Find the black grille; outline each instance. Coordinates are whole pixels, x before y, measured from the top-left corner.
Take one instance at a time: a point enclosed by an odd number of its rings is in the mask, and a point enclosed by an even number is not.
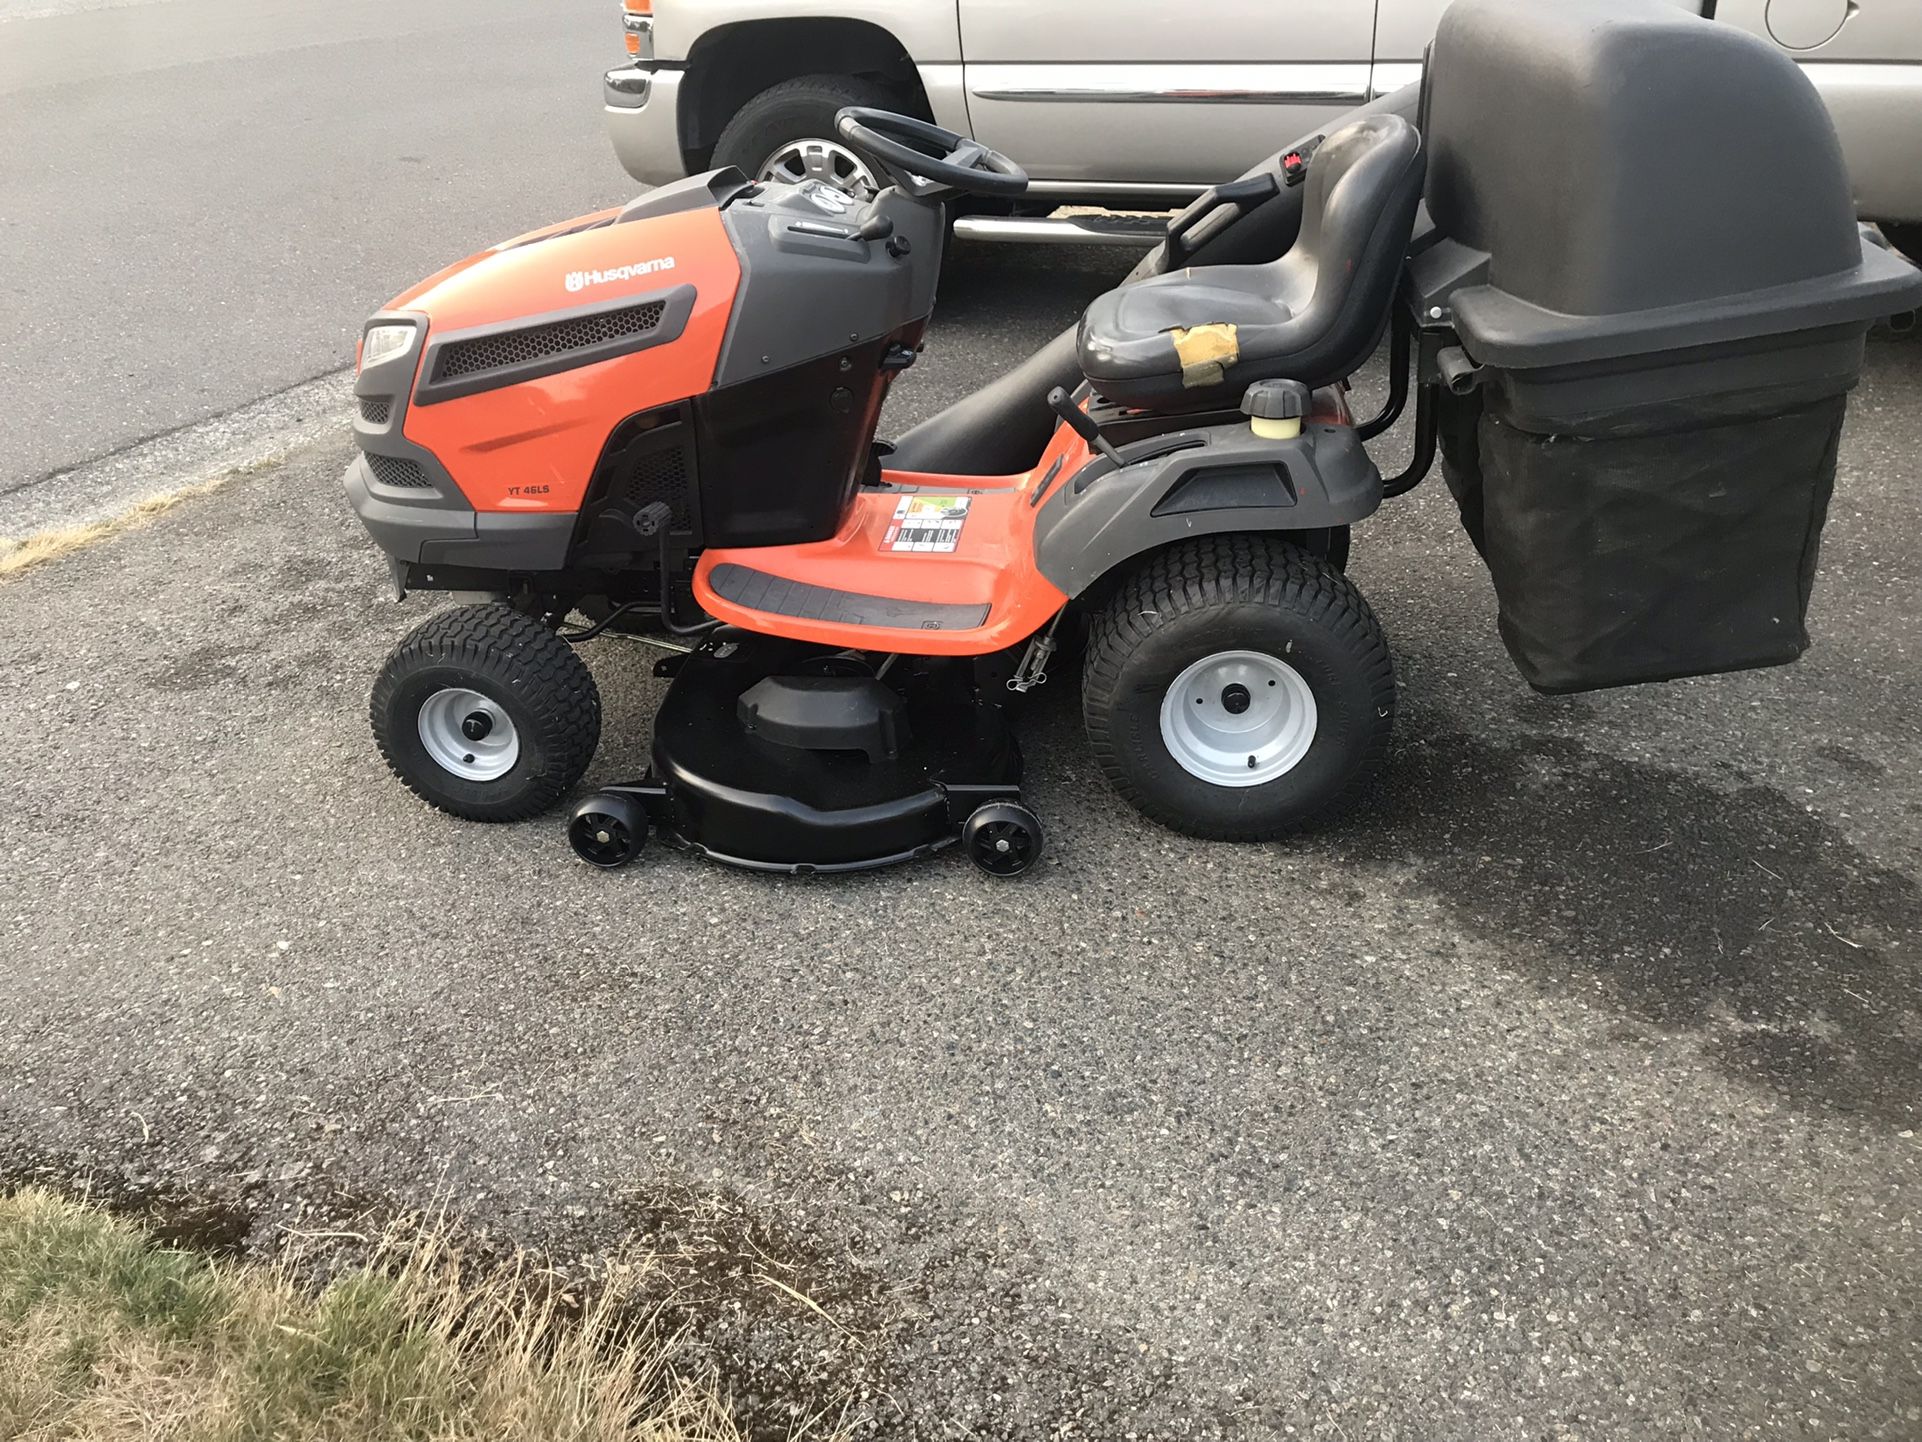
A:
[[[627,337],[644,334],[658,327],[666,310],[663,302],[653,301],[634,306],[538,325],[506,333],[447,344],[440,349],[433,378],[436,383],[510,366],[525,364]]]
[[[389,419],[392,403],[390,398],[370,398],[364,397],[359,399],[359,408],[362,419],[369,425],[385,425]]]
[[[664,502],[670,507],[677,525],[685,525],[688,514],[689,473],[684,450],[679,444],[638,457],[626,475],[618,478],[612,488],[615,496],[633,504],[636,509],[657,501]]]
[[[384,485],[400,488],[423,489],[431,488],[431,483],[426,477],[421,466],[414,460],[367,453],[366,459],[377,481]]]
[[[658,502],[667,506],[671,515],[669,533],[688,545],[700,545],[700,468],[690,405],[686,404],[631,416],[613,429],[592,474],[583,508],[589,549],[632,551],[638,542],[627,524],[641,509]],[[602,517],[612,517],[613,525],[601,524]]]

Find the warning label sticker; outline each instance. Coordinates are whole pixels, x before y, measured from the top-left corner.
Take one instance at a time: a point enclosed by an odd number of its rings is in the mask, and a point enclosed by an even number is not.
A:
[[[969,510],[970,498],[965,496],[916,494],[901,496],[883,540],[883,549],[893,552],[955,552]]]

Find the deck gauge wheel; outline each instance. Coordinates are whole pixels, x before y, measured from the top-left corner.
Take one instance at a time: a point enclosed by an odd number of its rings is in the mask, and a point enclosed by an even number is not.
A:
[[[1037,817],[1027,807],[1011,802],[993,802],[977,808],[964,824],[961,836],[962,844],[970,860],[983,871],[996,877],[1013,877],[1025,873],[1039,861],[1045,846],[1045,834]]]
[[[588,797],[573,811],[568,830],[569,842],[578,856],[592,865],[605,869],[614,869],[626,865],[637,857],[647,838],[649,825],[645,809],[632,798],[613,792],[601,792]]]

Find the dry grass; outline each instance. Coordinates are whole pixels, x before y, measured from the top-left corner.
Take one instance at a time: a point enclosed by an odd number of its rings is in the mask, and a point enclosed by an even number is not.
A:
[[[260,467],[241,467],[162,495],[150,496],[108,520],[72,527],[50,529],[19,538],[0,536],[0,581],[89,545],[138,528],[186,500],[207,495],[237,476],[249,474]]]
[[[295,1267],[216,1261],[159,1246],[138,1226],[41,1190],[0,1198],[0,1437],[34,1442],[234,1442],[261,1437],[283,1442],[465,1442],[739,1442],[741,1435],[711,1376],[679,1369],[679,1349],[626,1306],[645,1263],[617,1264],[587,1298],[577,1297],[523,1258],[466,1268],[444,1233],[421,1231],[383,1243],[372,1264],[337,1276],[320,1289],[301,1284]]]

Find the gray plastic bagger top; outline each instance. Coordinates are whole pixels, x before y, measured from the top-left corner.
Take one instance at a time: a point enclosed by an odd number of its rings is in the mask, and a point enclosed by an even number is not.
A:
[[[1448,263],[1468,271],[1445,299],[1470,356],[1484,365],[1528,369],[1632,356],[1876,319],[1915,304],[1916,269],[1861,238],[1838,141],[1820,97],[1792,60],[1756,36],[1691,16],[1659,0],[1459,0],[1444,14],[1430,59],[1422,125],[1430,150],[1426,202],[1434,227],[1455,247]]]
[[[1418,229],[1409,266],[1410,295],[1425,323],[1451,328],[1467,358],[1451,365],[1440,418],[1445,473],[1497,587],[1502,637],[1525,678],[1542,691],[1572,691],[1792,661],[1808,645],[1804,622],[1835,466],[1845,395],[1859,376],[1866,330],[1873,319],[1922,304],[1922,272],[1866,241],[1855,220],[1839,146],[1821,100],[1793,62],[1761,40],[1649,0],[1457,0],[1443,18],[1426,73],[1422,126],[1429,153],[1428,230]]]

